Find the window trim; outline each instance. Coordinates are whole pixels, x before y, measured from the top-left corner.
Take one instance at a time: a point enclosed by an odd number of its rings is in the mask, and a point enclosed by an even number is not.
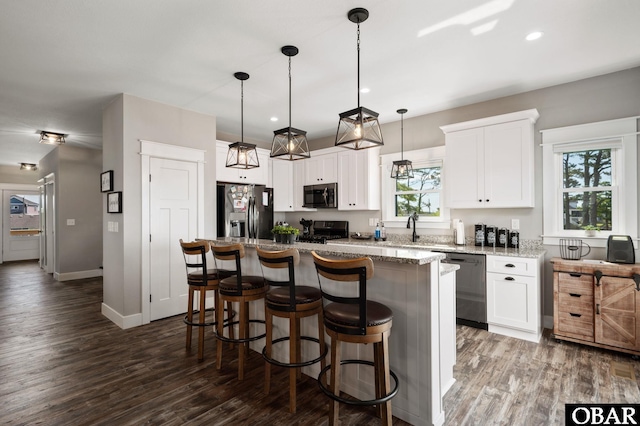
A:
[[[416,223],[416,228],[421,229],[450,229],[450,213],[446,203],[444,188],[445,184],[445,146],[433,147],[410,151],[404,151],[403,158],[411,160],[414,169],[426,167],[441,166],[440,204],[441,214],[439,217],[420,216],[419,220]],[[390,177],[393,161],[401,159],[401,152],[381,155],[381,175],[382,179],[381,192],[381,216],[386,228],[402,228],[406,227],[407,218],[399,218],[395,216],[395,198],[396,192],[395,179]]]
[[[543,170],[543,243],[547,245],[558,245],[560,238],[571,238],[579,237],[587,240],[592,247],[606,247],[607,237],[612,234],[630,235],[636,241],[638,237],[637,207],[637,123],[638,117],[627,118],[552,129],[542,130]],[[612,205],[616,207],[612,215],[613,231],[599,231],[596,237],[586,237],[581,230],[562,230],[562,183],[561,179],[562,169],[562,153],[599,148],[612,148],[612,184],[618,189],[612,193]]]

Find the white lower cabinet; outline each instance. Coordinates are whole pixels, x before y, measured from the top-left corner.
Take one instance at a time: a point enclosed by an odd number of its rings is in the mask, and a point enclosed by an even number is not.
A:
[[[487,321],[491,332],[536,342],[540,340],[542,330],[541,295],[541,258],[523,258],[487,255]]]

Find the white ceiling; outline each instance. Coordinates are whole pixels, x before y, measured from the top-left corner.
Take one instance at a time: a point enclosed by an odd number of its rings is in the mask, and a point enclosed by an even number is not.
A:
[[[293,88],[293,126],[307,131],[310,140],[336,133],[339,113],[357,107],[356,25],[346,18],[352,7],[367,7],[371,17],[361,25],[361,86],[372,90],[361,96],[361,104],[380,113],[380,122],[398,121],[397,108],[408,108],[405,118],[634,67],[640,65],[640,0],[401,0],[288,0],[91,0],[0,0],[0,164],[37,163],[52,147],[38,144],[38,129],[68,133],[67,144],[100,149],[102,109],[120,92],[216,116],[218,132],[240,134],[240,82],[233,77],[234,71],[246,71],[252,76],[244,85],[244,138],[270,141],[274,130],[288,126],[288,64],[279,48],[290,43],[301,50],[292,60]],[[523,38],[532,30],[542,30],[545,36],[532,43]],[[478,35],[472,34],[484,26],[490,30]],[[277,123],[270,122],[272,115],[281,118]]]

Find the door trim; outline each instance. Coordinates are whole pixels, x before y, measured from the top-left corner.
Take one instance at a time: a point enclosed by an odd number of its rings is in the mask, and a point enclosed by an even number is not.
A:
[[[3,251],[4,243],[4,230],[5,222],[4,201],[4,196],[2,196],[4,190],[15,191],[38,191],[38,185],[24,184],[6,184],[0,183],[0,212],[3,212],[0,215],[0,264],[2,264],[4,259],[4,249]],[[8,218],[6,221],[8,227]]]
[[[141,298],[142,324],[148,324],[150,320],[150,280],[149,276],[150,260],[150,244],[149,240],[150,230],[150,184],[149,179],[151,158],[159,158],[197,163],[197,233],[201,235],[204,231],[204,178],[205,150],[179,146],[138,139],[140,143],[141,169],[141,267]]]

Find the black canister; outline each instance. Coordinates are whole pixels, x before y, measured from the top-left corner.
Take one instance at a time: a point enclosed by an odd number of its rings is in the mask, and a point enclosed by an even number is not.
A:
[[[497,244],[496,242],[497,247],[506,248],[508,247],[510,237],[510,233],[508,229],[506,228],[500,228],[498,231]]]
[[[497,226],[487,225],[485,228],[485,244],[489,246],[493,246],[497,244]]]
[[[475,246],[484,246],[486,238],[485,234],[486,230],[486,225],[484,224],[476,224],[474,227],[475,230],[474,235]]]
[[[509,247],[512,248],[518,249],[520,241],[519,240],[519,232],[517,231],[511,231],[509,235]]]

